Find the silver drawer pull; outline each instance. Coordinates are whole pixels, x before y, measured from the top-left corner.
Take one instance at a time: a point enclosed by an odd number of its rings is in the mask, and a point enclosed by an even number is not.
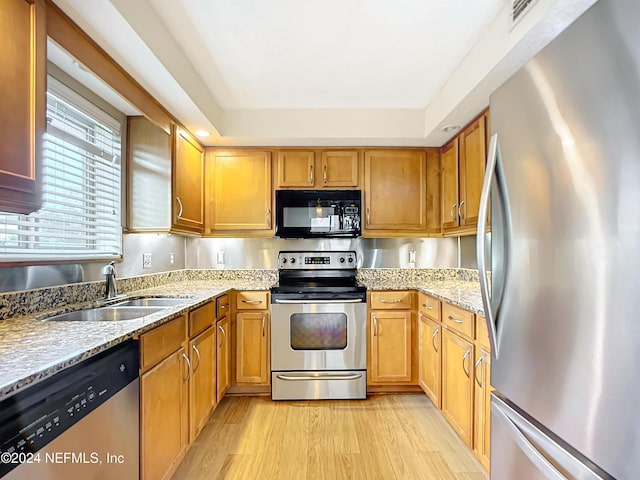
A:
[[[242,303],[253,304],[251,305],[261,304],[262,302],[262,300],[242,300]]]
[[[280,374],[276,375],[276,378],[286,381],[298,381],[321,380],[354,380],[362,378],[362,374],[358,373],[359,374],[324,374],[302,375],[294,375]]]
[[[424,304],[421,304],[423,305],[421,306],[427,310],[433,310],[433,306]]]
[[[392,304],[400,303],[402,301],[399,299],[388,300],[386,299],[380,299],[380,301],[381,303]]]
[[[464,323],[464,321],[459,319],[456,319],[450,315],[449,314],[448,319],[455,322],[456,323],[460,324]]]

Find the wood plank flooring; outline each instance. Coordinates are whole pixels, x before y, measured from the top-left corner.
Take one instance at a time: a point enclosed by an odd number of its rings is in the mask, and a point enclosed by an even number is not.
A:
[[[488,475],[425,395],[374,395],[363,401],[274,402],[268,397],[225,397],[220,404],[173,477],[174,480],[234,479],[245,480],[260,479],[311,480],[350,479],[385,480],[399,479],[488,480]]]

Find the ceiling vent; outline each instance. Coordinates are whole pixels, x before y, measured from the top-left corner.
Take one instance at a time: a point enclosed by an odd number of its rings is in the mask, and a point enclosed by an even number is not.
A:
[[[512,6],[512,17],[511,28],[513,28],[532,8],[537,1],[538,0],[511,0]]]

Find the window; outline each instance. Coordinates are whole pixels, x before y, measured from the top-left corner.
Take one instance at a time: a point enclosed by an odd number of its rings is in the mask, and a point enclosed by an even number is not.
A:
[[[42,209],[29,215],[0,214],[0,261],[44,261],[106,259],[120,256],[122,252],[121,217],[121,155],[120,122],[110,116],[49,75],[47,98],[47,129],[44,142],[43,157],[43,167],[41,176],[43,200]]]

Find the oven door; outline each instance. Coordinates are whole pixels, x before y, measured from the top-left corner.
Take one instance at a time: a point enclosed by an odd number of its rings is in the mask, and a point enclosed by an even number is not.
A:
[[[361,302],[351,303],[344,301],[324,301],[316,300],[312,303],[302,303],[293,299],[288,303],[275,303],[271,305],[271,371],[317,371],[366,370],[366,304]]]

